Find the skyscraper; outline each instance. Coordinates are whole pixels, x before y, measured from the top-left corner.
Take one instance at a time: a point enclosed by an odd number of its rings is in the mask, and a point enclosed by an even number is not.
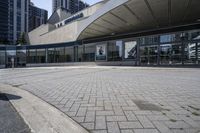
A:
[[[52,4],[53,13],[57,8],[62,7],[66,9],[71,13],[75,13],[89,6],[88,4],[83,2],[80,0],[53,0],[52,2],[53,6]]]
[[[29,31],[30,31],[38,27],[43,24],[46,24],[48,16],[48,11],[45,10],[37,7],[35,6],[34,5],[31,1],[30,3],[29,8]]]
[[[16,44],[17,41],[22,33],[26,33],[31,30],[39,26],[47,21],[47,11],[44,10],[36,7],[31,4],[30,5],[30,0],[0,0],[0,44]],[[30,29],[29,27],[30,25]]]
[[[6,43],[4,42],[8,41],[8,0],[0,0],[0,44],[2,43]]]
[[[28,18],[29,10],[28,12],[29,6],[29,0],[0,0],[0,37],[1,43],[11,44],[15,44],[21,33],[28,32]]]
[[[15,44],[18,39],[19,38],[21,33],[28,32],[28,26],[29,6],[29,0],[8,0],[9,2],[9,15],[8,22],[9,26],[8,33],[8,39],[11,43]]]

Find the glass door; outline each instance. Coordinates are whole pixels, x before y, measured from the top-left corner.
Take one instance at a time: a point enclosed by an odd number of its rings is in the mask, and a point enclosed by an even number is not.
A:
[[[17,65],[16,51],[17,50],[6,50],[6,68],[10,68],[18,66]]]

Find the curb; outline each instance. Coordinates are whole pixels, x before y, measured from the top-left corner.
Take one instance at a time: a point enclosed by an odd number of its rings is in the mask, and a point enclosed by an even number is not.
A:
[[[21,116],[24,120],[31,130],[32,133],[90,133],[62,112],[57,109],[54,107],[43,101],[37,97],[26,91],[15,87],[9,86],[11,85],[0,84],[0,92],[5,93],[10,102]],[[21,98],[15,99],[11,96],[8,94],[15,95]]]

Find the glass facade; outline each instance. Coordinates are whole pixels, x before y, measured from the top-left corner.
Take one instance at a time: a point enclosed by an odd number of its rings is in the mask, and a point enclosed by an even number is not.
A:
[[[121,61],[122,59],[122,53],[123,45],[123,41],[110,41],[112,42],[108,42],[108,47],[107,45],[108,51],[107,49],[108,53],[108,57],[107,60],[110,61]]]
[[[55,62],[58,63],[66,62],[65,55],[65,48],[63,47],[61,48],[55,48]]]
[[[17,62],[17,66],[22,66],[20,67],[26,66],[26,49],[22,49],[24,48],[20,49],[17,49],[16,56]]]
[[[17,48],[17,50],[6,49],[6,51],[0,50],[0,65],[5,63],[9,66],[10,61],[12,57],[16,58],[17,62],[15,63],[19,66],[24,66],[24,64],[43,63],[56,63],[79,62],[99,62],[97,61],[106,62],[114,62],[118,61],[123,62],[129,61],[142,66],[172,65],[200,65],[200,31],[188,31],[190,32],[176,33],[150,36],[136,37],[130,38],[105,41],[93,43],[81,43],[75,42],[71,44],[67,43],[66,44],[29,46],[24,46],[24,48]]]
[[[65,47],[65,62],[73,62],[74,60],[74,47]]]
[[[36,52],[37,50],[36,62],[39,63],[46,63],[46,49],[37,49]]]
[[[5,50],[0,50],[0,65],[5,65]]]
[[[86,44],[84,47],[83,61],[86,62],[92,62],[93,61],[94,63],[95,59],[95,51],[96,49],[95,44]]]
[[[28,50],[27,51],[27,63],[31,64],[36,63],[37,63],[36,60],[37,62],[36,49],[30,49]]]

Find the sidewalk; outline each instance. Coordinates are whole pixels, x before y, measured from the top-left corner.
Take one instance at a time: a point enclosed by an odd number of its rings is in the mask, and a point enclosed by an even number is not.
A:
[[[0,101],[0,125],[4,125],[2,126],[4,127],[0,126],[0,133],[29,133],[28,127],[30,128],[32,133],[88,133],[88,131],[86,130],[63,113],[54,107],[35,96],[28,92],[18,88],[8,85],[0,84],[0,91],[1,93],[6,95],[2,95]],[[20,117],[21,116],[22,117],[28,126],[24,126],[25,124]],[[15,112],[18,111],[19,115]],[[7,120],[6,124],[5,120]]]

